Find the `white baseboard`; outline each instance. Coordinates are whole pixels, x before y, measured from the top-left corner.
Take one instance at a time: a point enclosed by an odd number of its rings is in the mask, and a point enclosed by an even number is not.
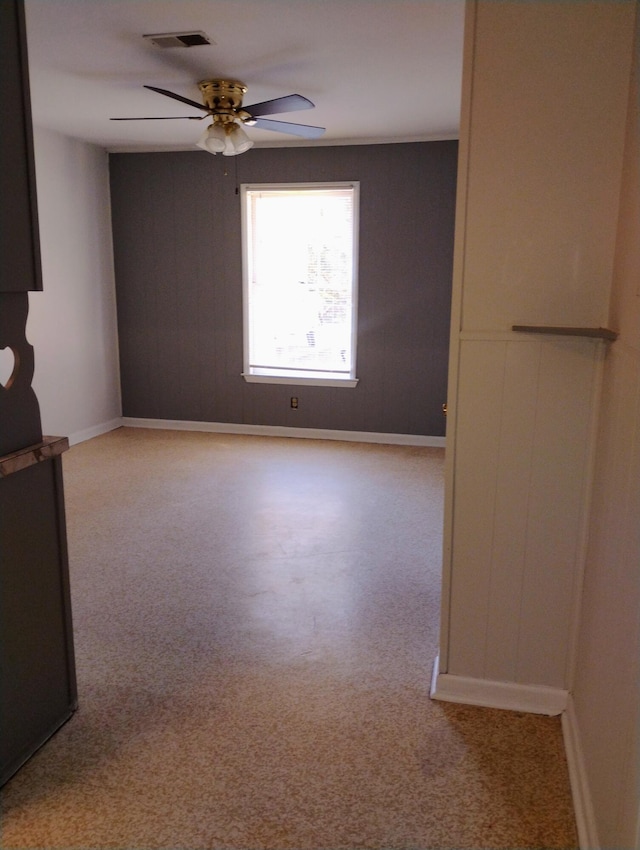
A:
[[[75,432],[68,436],[70,446],[85,441],[121,427],[123,423],[122,417],[119,417],[94,426]]]
[[[569,695],[566,709],[562,717],[562,724],[565,748],[568,765],[580,850],[599,850],[600,845],[581,743],[581,737],[572,697]]]
[[[259,436],[270,436],[344,441],[445,448],[446,437],[366,432],[280,426],[247,425],[241,424],[175,420],[151,419],[128,417],[123,417],[119,424],[127,427],[172,430],[179,430]]]
[[[430,695],[432,699],[470,705],[533,713],[554,716],[561,714],[566,708],[568,695],[567,691],[557,688],[480,679],[440,673],[438,656],[434,663]]]
[[[528,712],[554,716],[561,714],[561,719],[565,751],[567,760],[580,850],[600,850],[601,846],[598,835],[592,800],[584,760],[579,727],[571,694],[563,690],[539,686],[529,686],[457,676],[439,673],[439,657],[436,657],[433,668],[430,695],[432,699],[479,706]]]

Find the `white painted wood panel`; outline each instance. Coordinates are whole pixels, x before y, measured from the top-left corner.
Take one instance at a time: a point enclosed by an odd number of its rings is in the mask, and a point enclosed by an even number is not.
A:
[[[448,402],[442,638],[437,690],[442,698],[496,704],[523,694],[571,692],[571,716],[565,723],[582,847],[640,847],[639,673],[640,600],[640,373],[638,369],[640,306],[638,54],[634,23],[640,8],[634,0],[581,3],[469,0],[466,21]],[[621,332],[613,345],[575,339],[515,340],[511,324],[605,325]],[[599,440],[593,439],[599,414]]]
[[[517,323],[589,326],[606,323],[614,251],[633,32],[634,3],[596,0],[589,3],[559,2],[481,2],[477,4],[466,221],[462,326],[467,329],[506,329]]]
[[[461,343],[459,368],[460,396],[457,412],[457,442],[455,460],[455,505],[453,523],[451,586],[448,671],[479,679],[484,675],[485,645],[489,603],[493,521],[497,481],[497,467],[506,347],[506,343],[489,344],[481,343]]]
[[[529,499],[528,485],[530,480],[533,445],[537,415],[537,400],[541,350],[540,339],[534,338],[509,343],[506,350],[505,365],[505,388],[501,413],[500,440],[497,470],[498,474],[491,568],[490,591],[484,671],[486,678],[493,680],[521,681],[517,678],[519,625],[526,552]]]
[[[568,656],[576,587],[577,554],[582,540],[585,478],[591,435],[593,386],[599,342],[579,339],[513,336],[511,340],[469,339],[461,343],[459,380],[460,392],[456,428],[455,494],[448,674],[561,688],[568,686]]]
[[[590,450],[594,382],[596,375],[596,355],[602,343],[578,339],[553,338],[541,340],[541,358],[535,433],[531,467],[525,565],[520,622],[517,681],[566,688],[569,683],[568,661],[574,609],[575,574],[583,568],[578,560],[583,530],[583,513],[588,508],[585,486]]]

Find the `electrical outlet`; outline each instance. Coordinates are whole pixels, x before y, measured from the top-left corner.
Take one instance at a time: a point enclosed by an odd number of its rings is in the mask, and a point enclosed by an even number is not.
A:
[[[291,397],[290,401],[290,405],[292,409],[298,409],[298,398],[296,397]]]

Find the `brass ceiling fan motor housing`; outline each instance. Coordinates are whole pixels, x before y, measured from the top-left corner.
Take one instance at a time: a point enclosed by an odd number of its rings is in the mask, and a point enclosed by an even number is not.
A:
[[[198,85],[203,97],[204,104],[212,113],[215,118],[224,123],[238,119],[245,120],[251,116],[242,109],[243,97],[247,90],[247,86],[239,81],[214,79],[201,81]]]

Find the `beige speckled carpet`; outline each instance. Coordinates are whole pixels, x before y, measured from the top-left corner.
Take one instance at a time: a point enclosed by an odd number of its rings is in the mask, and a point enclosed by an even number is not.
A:
[[[464,848],[575,848],[577,844],[559,719],[430,702],[429,681],[438,641],[443,453],[437,449],[122,429],[72,448],[64,460],[80,708],[74,717],[2,790],[0,848],[167,850],[314,850]]]

